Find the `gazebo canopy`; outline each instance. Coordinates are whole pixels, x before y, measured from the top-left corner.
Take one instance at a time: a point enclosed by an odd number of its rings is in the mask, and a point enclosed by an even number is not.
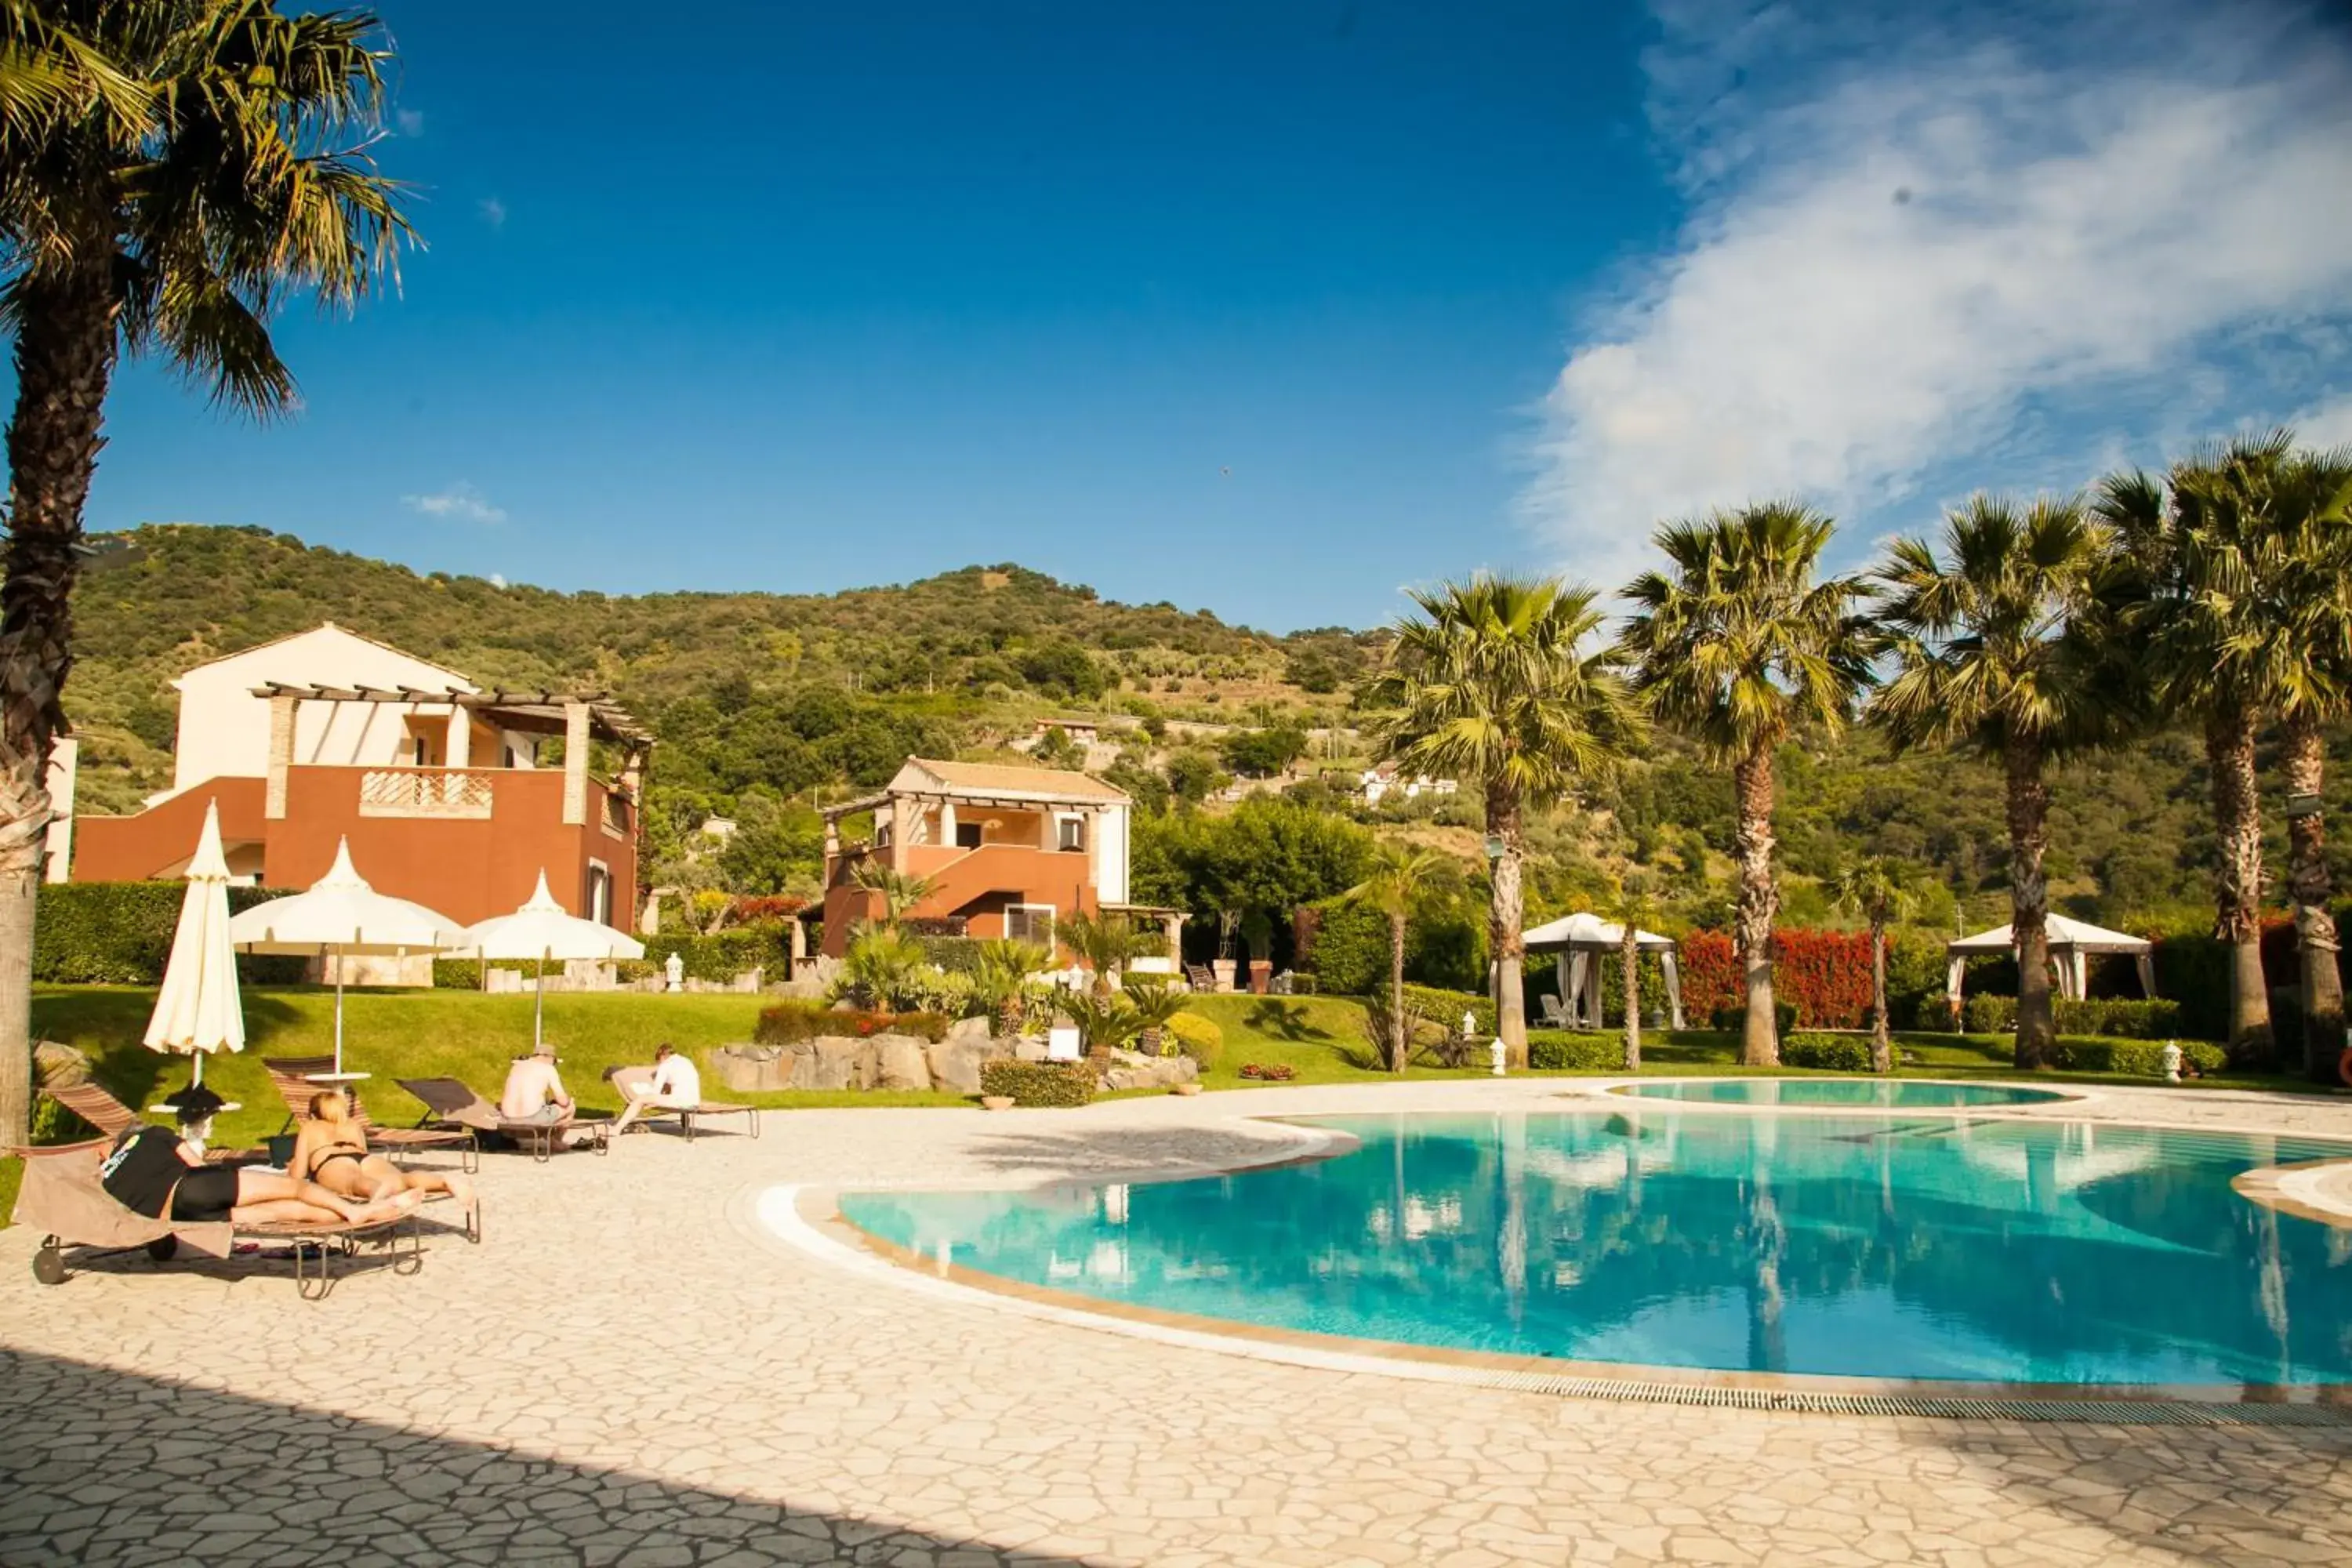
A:
[[[1623,925],[1605,921],[1591,912],[1575,912],[1524,931],[1523,940],[1527,952],[1618,951],[1622,942]],[[1676,945],[1672,939],[1637,929],[1636,942],[1643,951],[1675,952]]]
[[[2143,994],[2155,997],[2151,942],[2054,914],[2044,916],[2047,944],[2056,963],[2061,995],[2077,1000],[2086,993],[2088,957],[2094,954],[2128,954],[2134,956]],[[2016,944],[2010,923],[1946,943],[1948,960],[1948,994],[1957,1003],[1961,994],[1965,964],[1968,958],[2015,952]]]
[[[1599,955],[1621,952],[1625,928],[1588,912],[1576,912],[1522,932],[1526,952],[1554,953],[1559,998],[1566,1009],[1556,1020],[1549,1016],[1552,1000],[1546,998],[1547,1022],[1597,1028],[1602,1025]],[[1673,1027],[1684,1027],[1675,942],[1672,939],[1636,928],[1637,948],[1660,954]]]

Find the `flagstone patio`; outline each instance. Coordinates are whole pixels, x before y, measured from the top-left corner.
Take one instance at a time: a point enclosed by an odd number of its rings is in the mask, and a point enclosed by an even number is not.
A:
[[[631,1136],[606,1157],[486,1158],[487,1242],[434,1237],[416,1278],[354,1271],[322,1305],[299,1302],[282,1265],[208,1274],[122,1259],[44,1290],[26,1268],[37,1237],[0,1233],[0,1563],[677,1564],[1313,1563],[2320,1563],[2352,1559],[2352,1426],[2187,1428],[1784,1414],[1587,1400],[1298,1366],[1042,1320],[995,1299],[843,1267],[783,1243],[758,1223],[759,1197],[780,1184],[1009,1183],[1279,1158],[1297,1134],[1249,1118],[1326,1111],[1529,1107],[1570,1086],[1537,1080],[1314,1089],[1107,1102],[1081,1111],[844,1110],[772,1115],[765,1138]],[[2352,1104],[2284,1097],[2110,1090],[2056,1114],[2352,1135]]]

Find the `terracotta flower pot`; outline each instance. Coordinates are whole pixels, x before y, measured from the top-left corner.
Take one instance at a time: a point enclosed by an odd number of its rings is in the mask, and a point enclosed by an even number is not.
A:
[[[1000,1111],[1012,1109],[1015,1102],[1012,1097],[992,1095],[982,1097],[981,1100],[982,1109],[990,1111]]]
[[[1177,1095],[1189,1097],[1200,1094],[1203,1089],[1198,1082],[1185,1082],[1171,1086],[1171,1092]]]

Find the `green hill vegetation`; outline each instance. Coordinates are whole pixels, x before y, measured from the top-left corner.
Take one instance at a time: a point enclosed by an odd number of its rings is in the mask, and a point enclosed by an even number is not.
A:
[[[674,874],[705,815],[733,816],[743,830],[703,877],[738,893],[810,889],[817,867],[816,800],[882,782],[908,752],[1005,758],[1045,713],[1097,716],[1121,725],[1090,760],[1152,807],[1181,811],[1239,775],[1266,773],[1302,807],[1345,815],[1454,854],[1476,879],[1478,804],[1465,795],[1364,808],[1342,790],[1369,760],[1350,724],[1349,691],[1379,658],[1382,635],[1332,627],[1276,637],[1167,604],[1129,606],[1015,565],[975,566],[908,584],[830,594],[572,594],[406,569],[254,529],[161,524],[100,537],[76,600],[79,655],[67,699],[83,742],[82,810],[126,811],[169,781],[173,677],[191,665],[331,619],[496,685],[610,689],[660,736],[648,805],[652,876]],[[1889,855],[1927,868],[1940,886],[1916,918],[1933,931],[2006,920],[2006,846],[1999,777],[1983,763],[1938,754],[1892,757],[1876,735],[1863,731],[1826,745],[1801,738],[1783,749],[1779,825],[1790,925],[1835,922],[1820,884],[1856,858]],[[2167,733],[2066,766],[2054,776],[2051,868],[2054,907],[2108,924],[2190,925],[2208,919],[2211,831],[2200,747],[2189,733]],[[1662,920],[1722,926],[1731,897],[1732,801],[1727,779],[1664,732],[1624,779],[1534,824],[1531,910],[1538,916],[1603,897],[1631,869],[1658,889]],[[2352,807],[2352,779],[2339,739],[2329,776],[2330,811]]]

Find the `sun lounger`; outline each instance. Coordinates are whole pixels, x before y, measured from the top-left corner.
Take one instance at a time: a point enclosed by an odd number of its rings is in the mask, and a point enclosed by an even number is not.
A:
[[[140,1115],[95,1081],[86,1079],[71,1083],[44,1083],[40,1092],[72,1112],[110,1142],[143,1121]],[[214,1149],[206,1151],[207,1163],[236,1165],[267,1160],[266,1151]]]
[[[404,1128],[388,1127],[373,1122],[368,1116],[353,1084],[325,1085],[315,1080],[315,1076],[334,1071],[334,1058],[325,1056],[298,1058],[263,1058],[263,1063],[289,1111],[283,1132],[309,1115],[310,1099],[325,1087],[341,1089],[350,1102],[352,1118],[362,1131],[369,1149],[386,1151],[396,1162],[405,1152],[426,1148],[449,1148],[458,1152],[463,1171],[470,1173],[478,1168],[478,1141],[469,1128],[449,1126]]]
[[[1570,1021],[1564,1012],[1559,996],[1549,992],[1539,994],[1539,1005],[1544,1025],[1549,1027],[1564,1029],[1570,1026]]]
[[[67,1247],[108,1251],[143,1249],[159,1264],[186,1252],[216,1259],[230,1257],[239,1237],[291,1244],[298,1294],[309,1300],[322,1300],[334,1288],[336,1261],[354,1256],[362,1242],[390,1249],[394,1274],[413,1274],[422,1267],[421,1236],[415,1209],[390,1219],[317,1225],[224,1221],[197,1223],[150,1218],[121,1205],[100,1185],[100,1165],[113,1141],[104,1138],[68,1145],[6,1149],[25,1160],[23,1180],[13,1214],[14,1223],[38,1232],[44,1238],[34,1260],[34,1275],[42,1285],[61,1285],[68,1276]]]
[[[472,1138],[488,1132],[510,1138],[532,1154],[535,1161],[543,1163],[551,1158],[561,1133],[576,1128],[592,1133],[591,1144],[600,1155],[608,1152],[610,1118],[575,1116],[557,1123],[508,1119],[495,1103],[484,1099],[459,1079],[395,1079],[399,1086],[427,1107],[427,1121],[444,1128],[461,1130]]]
[[[1194,992],[1208,994],[1215,992],[1217,988],[1214,972],[1210,965],[1187,963],[1183,966],[1189,988]]]
[[[738,1114],[747,1120],[749,1135],[755,1140],[761,1136],[760,1108],[750,1104],[704,1100],[691,1106],[647,1105],[638,1113],[639,1123],[648,1123],[657,1118],[676,1117],[688,1142],[695,1137],[696,1119]],[[613,1068],[605,1076],[625,1095],[633,1100],[650,1091],[652,1069],[642,1068]]]

